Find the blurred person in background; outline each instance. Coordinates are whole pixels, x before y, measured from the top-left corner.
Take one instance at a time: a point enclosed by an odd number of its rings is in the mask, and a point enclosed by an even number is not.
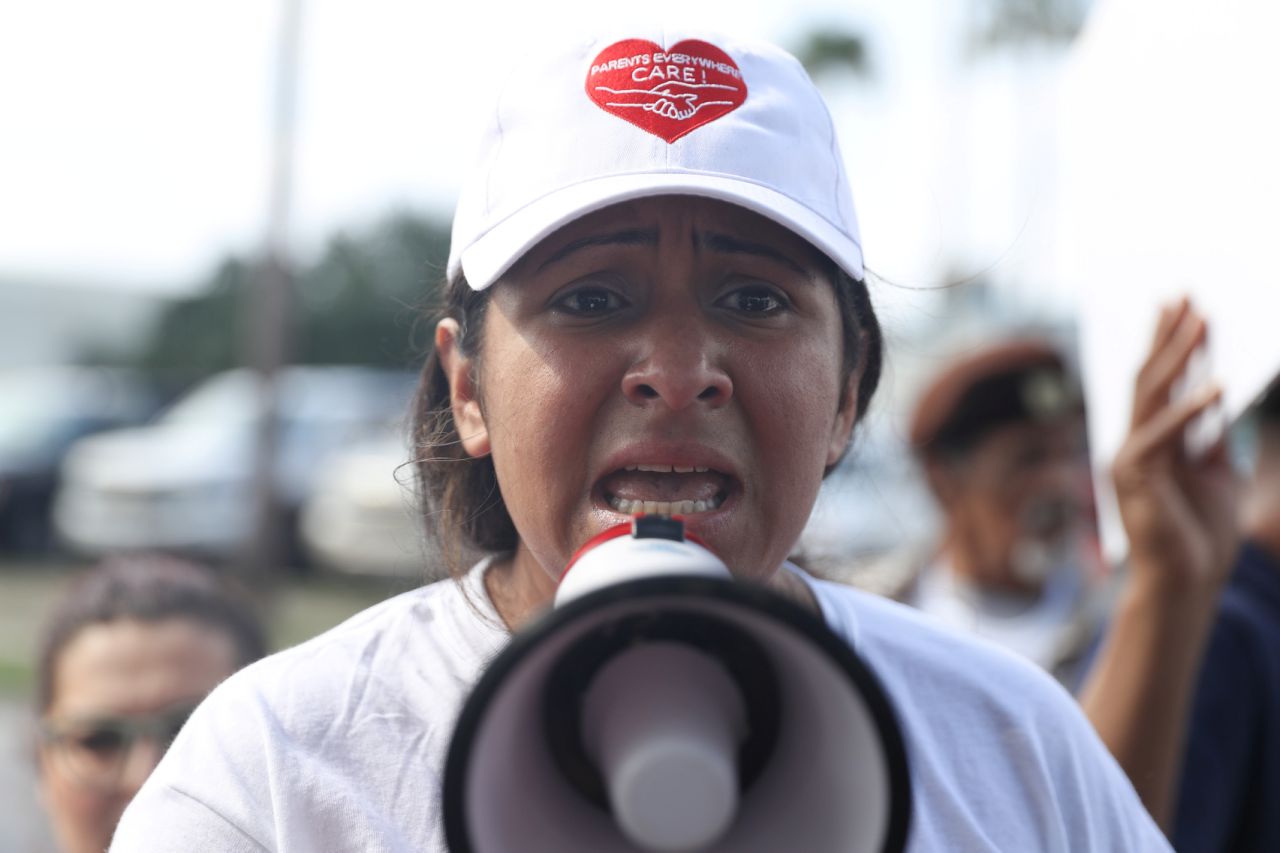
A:
[[[1149,353],[1135,381],[1129,431],[1112,465],[1111,476],[1129,545],[1124,572],[1116,574],[1117,583],[1100,583],[1080,390],[1060,353],[1043,340],[1001,341],[954,362],[928,385],[914,413],[910,439],[945,515],[943,538],[928,551],[908,550],[872,566],[861,579],[947,621],[986,636],[1038,662],[1079,694],[1082,708],[1158,823],[1169,833],[1185,741],[1192,744],[1185,779],[1215,788],[1215,795],[1183,807],[1178,826],[1201,820],[1192,813],[1213,803],[1236,816],[1252,810],[1241,786],[1260,781],[1242,770],[1232,786],[1196,766],[1196,751],[1210,768],[1225,761],[1215,739],[1234,739],[1242,768],[1265,740],[1243,720],[1225,721],[1199,708],[1191,715],[1195,684],[1221,590],[1237,553],[1237,486],[1222,437],[1199,453],[1188,452],[1183,436],[1189,423],[1217,405],[1222,389],[1215,384],[1177,394],[1190,359],[1208,337],[1206,319],[1185,299],[1162,309]],[[1275,692],[1256,691],[1249,712],[1218,684],[1216,700],[1241,713],[1276,716]],[[1254,489],[1249,535],[1265,528],[1265,491]],[[1269,665],[1255,627],[1255,651],[1243,665],[1254,676]],[[1258,790],[1258,802],[1275,802],[1274,787]],[[1238,685],[1238,668],[1216,675]],[[1194,849],[1220,850],[1222,836]]]
[[[1215,382],[1180,390],[1186,384],[1188,363],[1207,338],[1207,320],[1185,299],[1161,309],[1152,346],[1135,380],[1129,431],[1111,466],[1111,478],[1128,542],[1123,584],[1109,618],[1106,632],[1079,696],[1084,711],[1133,784],[1153,817],[1168,832],[1172,830],[1179,772],[1189,734],[1191,742],[1242,739],[1237,744],[1257,761],[1268,747],[1243,721],[1191,715],[1199,669],[1213,626],[1220,594],[1239,553],[1238,506],[1239,483],[1227,455],[1224,431],[1206,445],[1189,446],[1187,427],[1219,406],[1223,389]],[[1244,808],[1254,795],[1275,808],[1274,777],[1271,789],[1247,792],[1238,784],[1213,789],[1212,798],[1228,811]],[[1213,843],[1200,849],[1278,849],[1264,841],[1260,847],[1234,848]],[[1209,767],[1226,756],[1215,754],[1208,757]],[[1191,764],[1188,774],[1207,773]]]
[[[55,606],[41,640],[37,665],[38,763],[40,793],[61,849],[69,853],[105,850],[123,810],[153,768],[195,705],[227,676],[266,653],[263,629],[250,606],[208,569],[172,558],[150,555],[111,558],[76,578]]]
[[[943,516],[941,535],[934,541],[908,546],[862,568],[853,582],[912,605],[950,625],[986,637],[1030,659],[1072,689],[1080,683],[1089,649],[1095,645],[1105,613],[1099,590],[1090,479],[1080,387],[1059,350],[1046,339],[1021,335],[968,351],[927,382],[911,416],[910,443]]]
[[[1044,341],[1020,339],[995,343],[953,363],[927,386],[914,414],[910,437],[946,519],[941,541],[926,551],[908,549],[872,566],[857,579],[1032,658],[1079,694],[1082,708],[1158,823],[1170,833],[1184,744],[1190,742],[1174,845],[1179,850],[1280,850],[1257,822],[1276,800],[1276,744],[1265,735],[1266,720],[1280,720],[1280,665],[1274,632],[1259,627],[1280,575],[1261,571],[1267,547],[1280,555],[1280,429],[1268,433],[1266,403],[1259,407],[1261,459],[1248,504],[1246,532],[1258,545],[1245,548],[1210,648],[1198,699],[1195,685],[1221,591],[1237,554],[1237,486],[1222,437],[1197,454],[1188,451],[1183,436],[1189,423],[1217,405],[1222,389],[1215,384],[1177,394],[1190,359],[1208,337],[1206,319],[1185,299],[1161,310],[1151,348],[1135,382],[1129,431],[1110,470],[1130,550],[1115,584],[1096,583],[1097,553],[1080,391],[1058,351]],[[1254,847],[1230,847],[1233,838],[1269,839]],[[1184,847],[1183,833],[1192,829],[1203,845]]]
[[[1192,706],[1172,840],[1179,851],[1280,851],[1280,381],[1275,381],[1249,414],[1257,437],[1253,471],[1243,495],[1242,518],[1243,545],[1218,602],[1216,618],[1204,657]]]

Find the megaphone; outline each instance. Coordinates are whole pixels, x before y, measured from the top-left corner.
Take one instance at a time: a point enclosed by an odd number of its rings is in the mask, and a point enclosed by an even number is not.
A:
[[[685,533],[679,518],[640,515],[631,523],[608,530],[580,549],[560,582],[553,610],[524,630],[488,666],[462,708],[448,752],[441,791],[445,838],[452,853],[637,853],[689,851],[748,853],[896,853],[906,847],[912,796],[904,745],[889,699],[868,666],[812,612],[759,586],[734,580],[720,558]]]

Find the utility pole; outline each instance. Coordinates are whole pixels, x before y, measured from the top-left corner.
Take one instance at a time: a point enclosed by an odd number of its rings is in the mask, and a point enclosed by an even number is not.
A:
[[[249,361],[258,378],[258,411],[254,447],[254,532],[242,562],[247,580],[257,587],[270,588],[284,557],[283,508],[276,475],[280,436],[279,375],[288,362],[293,338],[292,319],[293,312],[290,225],[293,185],[302,8],[302,0],[281,0],[276,59],[269,184],[262,256],[244,318],[249,334]]]

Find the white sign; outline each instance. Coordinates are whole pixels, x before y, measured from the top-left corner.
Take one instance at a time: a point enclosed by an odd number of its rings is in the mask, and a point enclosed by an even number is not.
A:
[[[1212,373],[1226,384],[1226,412],[1234,418],[1280,371],[1280,49],[1280,5],[1270,0],[1100,0],[1077,47],[1064,86],[1062,197],[1058,253],[1064,282],[1080,294],[1083,367],[1089,404],[1092,451],[1101,465],[1112,459],[1127,430],[1133,381],[1151,339],[1159,304],[1187,293],[1211,322],[1209,351]],[[1107,515],[1110,487],[1100,488],[1106,549],[1114,558],[1125,545],[1113,513]]]

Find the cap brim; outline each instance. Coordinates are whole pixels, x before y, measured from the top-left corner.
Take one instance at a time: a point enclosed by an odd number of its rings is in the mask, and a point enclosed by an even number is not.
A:
[[[863,278],[862,247],[837,227],[811,209],[770,188],[731,177],[692,173],[642,173],[603,177],[575,184],[543,197],[508,216],[456,256],[471,288],[481,291],[495,282],[527,251],[561,227],[589,213],[630,199],[667,195],[693,195],[721,200],[754,211],[805,238],[855,279]],[[459,269],[449,268],[451,278]]]

